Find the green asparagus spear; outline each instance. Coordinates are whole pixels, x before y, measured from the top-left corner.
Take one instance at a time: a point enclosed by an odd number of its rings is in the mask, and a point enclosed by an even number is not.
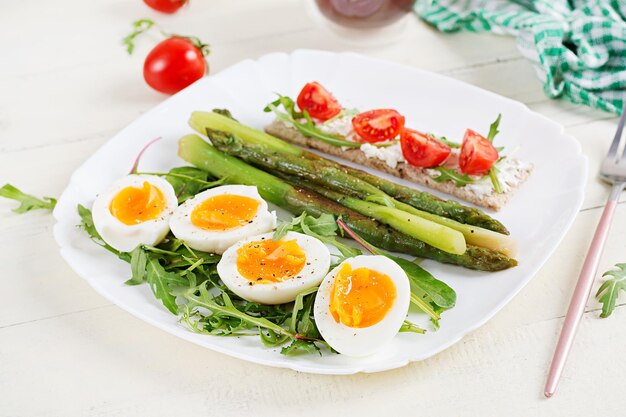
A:
[[[294,186],[274,176],[255,168],[236,158],[223,154],[196,135],[187,135],[179,141],[179,156],[190,163],[209,172],[219,178],[224,178],[226,182],[257,186],[263,198],[297,215],[305,211],[311,215],[318,216],[325,213],[344,216],[348,225],[365,239],[377,246],[388,251],[405,253],[410,255],[433,259],[443,263],[453,264],[476,270],[491,271],[503,270],[518,265],[515,260],[495,251],[470,245],[462,256],[444,252],[360,214],[307,189]]]
[[[326,164],[341,168],[347,173],[367,182],[398,200],[426,212],[452,219],[460,223],[472,225],[508,235],[507,229],[499,222],[478,209],[463,205],[453,200],[443,200],[427,192],[422,192],[409,187],[403,186],[357,169],[345,166],[314,154],[266,133],[243,125],[228,116],[229,112],[219,109],[220,114],[213,112],[193,112],[189,122],[190,126],[203,135],[207,135],[207,129],[224,131],[236,135],[247,143],[261,144],[269,146],[273,151],[322,161]]]
[[[231,133],[246,138],[247,142],[254,143],[263,144],[270,147],[273,151],[295,155],[301,155],[302,150],[296,146],[290,144],[266,133],[240,123],[233,118],[227,110],[221,110],[209,112],[194,111],[188,123],[192,128],[203,135],[206,135],[206,130],[209,129]]]
[[[410,205],[396,201],[395,207],[399,209],[423,218],[430,220],[458,231],[462,233],[467,243],[495,250],[503,253],[509,256],[515,256],[517,249],[515,241],[508,235],[495,232],[491,230],[467,224],[461,223],[447,217],[440,216],[424,211],[418,209]]]

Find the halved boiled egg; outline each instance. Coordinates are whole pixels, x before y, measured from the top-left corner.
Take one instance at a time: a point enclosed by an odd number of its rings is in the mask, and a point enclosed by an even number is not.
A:
[[[188,244],[191,248],[206,252],[222,254],[225,250],[236,242],[245,238],[272,230],[276,227],[276,214],[268,210],[267,203],[261,198],[256,187],[241,185],[224,185],[200,193],[188,200],[176,209],[170,220],[170,227],[174,235]]]
[[[289,302],[294,300],[298,294],[319,284],[326,274],[330,266],[330,253],[327,247],[319,240],[307,235],[295,232],[288,232],[283,238],[277,241],[273,240],[273,232],[251,237],[237,243],[226,250],[217,266],[218,275],[227,287],[236,294],[249,301],[267,304],[280,304]]]
[[[398,332],[406,317],[410,301],[410,285],[406,273],[392,260],[384,256],[368,256],[362,255],[345,260],[325,277],[317,293],[314,308],[315,321],[320,334],[331,347],[340,353],[349,356],[364,356],[374,353],[393,338]]]
[[[178,203],[174,188],[164,179],[156,176],[142,175],[128,175],[115,182],[104,192],[98,195],[92,207],[92,214],[94,226],[105,242],[120,251],[125,252],[131,251],[140,244],[154,245],[160,242],[167,234],[169,230],[168,220]]]

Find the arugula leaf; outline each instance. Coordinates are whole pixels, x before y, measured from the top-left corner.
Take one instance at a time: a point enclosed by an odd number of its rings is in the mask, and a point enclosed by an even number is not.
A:
[[[410,281],[411,291],[410,299],[413,304],[429,315],[435,330],[439,328],[440,313],[455,306],[456,300],[456,292],[445,283],[436,279],[427,271],[420,266],[403,258],[397,257],[381,252],[381,254],[395,261],[405,272]]]
[[[497,175],[498,171],[496,167],[492,166],[489,171],[488,174],[491,180],[494,190],[497,194],[501,194],[503,191],[502,186]]]
[[[137,174],[163,176],[171,184],[178,199],[179,204],[205,190],[225,183],[225,178],[215,180],[209,176],[209,173],[198,168],[187,166],[173,168],[167,173],[141,172]]]
[[[0,188],[0,196],[17,201],[21,204],[16,208],[12,210],[16,213],[22,214],[32,210],[40,209],[53,210],[56,204],[57,200],[50,197],[44,197],[40,199],[34,196],[24,193],[17,188],[10,184],[6,184]]]
[[[275,111],[278,107],[282,105],[284,109],[291,118],[295,119],[299,119],[304,117],[304,113],[296,110],[295,102],[291,98],[277,94],[278,98],[274,101],[270,103],[264,108],[264,112],[270,112]]]
[[[461,148],[461,144],[453,141],[448,140],[445,136],[436,136],[436,135],[432,133],[428,133],[428,136],[430,136],[438,140],[446,145],[451,148],[455,148],[456,149]]]
[[[449,181],[453,181],[457,187],[465,186],[466,185],[475,183],[475,180],[465,174],[460,173],[454,170],[441,167],[436,167],[435,170],[439,171],[442,174],[432,179],[438,182]]]
[[[334,146],[357,148],[361,146],[360,143],[349,141],[340,136],[328,134],[319,129],[306,111],[302,112],[296,112],[294,103],[291,98],[279,95],[279,98],[273,102],[268,104],[264,109],[265,112],[274,112],[277,119],[292,125],[295,128],[303,135],[307,137],[312,137]],[[278,109],[278,105],[282,105],[286,112],[283,112]],[[299,122],[297,119],[305,118],[305,122]]]
[[[444,282],[438,280],[431,274],[420,266],[406,259],[386,254],[385,255],[394,261],[407,273],[412,285],[412,292],[421,292],[421,294],[417,294],[432,301],[435,305],[444,309],[450,309],[454,307],[456,302],[456,292]]]
[[[293,218],[291,222],[287,222],[283,223],[279,226],[274,234],[273,239],[277,240],[283,237],[289,231],[293,231],[303,233],[316,238],[325,243],[333,246],[337,248],[344,258],[354,257],[363,253],[358,249],[343,243],[337,240],[339,229],[333,215],[326,213],[322,214],[317,218],[308,214],[304,211],[300,216]]]
[[[501,194],[503,191],[502,186],[497,176],[497,169],[494,165],[489,170],[488,174],[491,180],[494,190],[497,194]],[[501,120],[501,114],[499,114],[495,121],[490,125],[490,129],[487,138],[492,144],[495,137],[499,132],[498,128]],[[499,153],[503,150],[503,146],[496,149]]]
[[[399,330],[399,332],[411,332],[421,334],[425,334],[426,330],[415,324],[407,320],[405,320]]]
[[[241,333],[241,330],[257,328],[264,343],[279,345],[296,337],[291,332],[277,324],[263,317],[255,317],[237,309],[226,292],[222,292],[220,304],[219,298],[211,296],[205,284],[201,284],[197,287],[189,289],[183,296],[188,302],[185,307],[181,321],[185,322],[194,332],[222,336],[251,334],[255,333]],[[198,308],[207,309],[211,314],[205,317],[199,313]],[[268,332],[264,334],[261,330]]]
[[[137,285],[142,283],[145,281],[146,273],[146,269],[148,258],[146,251],[140,244],[137,248],[130,252],[131,258],[130,262],[131,270],[131,278],[124,283],[130,285]]]
[[[174,272],[168,272],[161,265],[156,257],[149,257],[146,269],[146,280],[156,298],[160,300],[167,309],[174,314],[178,314],[179,307],[176,303],[176,297],[173,293],[173,288],[177,286],[184,286],[188,285],[188,281],[179,274]]]
[[[244,320],[224,314],[212,314],[208,316],[204,316],[197,310],[189,310],[189,306],[185,306],[185,311],[181,317],[180,321],[185,323],[191,330],[197,333],[215,336],[252,336],[255,334],[251,331],[254,327]],[[225,303],[224,302],[218,303],[218,297],[211,301],[221,306]]]
[[[298,294],[294,302],[289,328],[292,333],[300,333],[309,336],[309,332],[311,329],[307,327],[309,322],[303,324],[304,328],[298,329],[299,324],[298,321],[301,310],[304,316],[308,316],[310,313],[310,305],[309,307],[309,311],[302,311],[306,309],[305,308],[304,298],[309,295],[316,293],[319,287],[315,287],[304,291]],[[309,297],[309,300],[311,300],[315,297]]]
[[[294,339],[289,345],[282,347],[280,353],[287,356],[296,356],[302,354],[318,353],[321,357],[322,355],[321,350],[314,341],[303,339]]]
[[[322,355],[319,344],[322,344],[332,352],[335,352],[330,345],[321,338],[316,325],[312,317],[312,309],[317,288],[315,288],[299,294],[294,303],[294,311],[291,322],[290,329],[295,334],[295,338],[292,343],[286,346],[281,349],[281,354],[291,356],[303,353],[312,353],[316,352]]]
[[[92,214],[90,210],[80,204],[77,207],[78,214],[81,218],[81,225],[83,228],[93,240],[104,243],[104,241],[99,234],[95,228],[93,221]]]
[[[348,258],[356,256],[363,253],[358,249],[340,242],[336,238],[336,232],[329,233],[321,234],[314,232],[310,226],[310,222],[304,221],[299,224],[303,233],[316,238],[325,243],[336,247],[344,258]],[[311,218],[310,216],[307,217]]]
[[[291,218],[291,221],[287,221],[280,224],[275,231],[272,239],[276,241],[281,239],[290,231],[296,231],[301,232],[301,227],[299,227],[300,224],[308,214],[304,211],[300,216]],[[333,220],[334,223],[334,217]]]
[[[272,316],[265,317],[250,314],[236,306],[226,291],[213,298],[202,284],[197,289],[193,288],[182,294],[190,301],[185,305],[180,321],[186,324],[193,332],[215,336],[259,336],[264,344],[272,347],[281,345],[290,340],[297,340],[297,336],[272,321],[276,319]],[[245,308],[260,308],[274,311],[284,309],[284,306],[268,306],[250,302],[245,302]],[[205,315],[199,311],[198,307],[209,311],[210,315]],[[308,343],[324,342],[320,340],[307,339]],[[277,321],[282,321],[282,315]]]
[[[453,148],[458,149],[462,147],[462,144],[460,143],[449,140],[444,136],[437,136],[432,133],[427,134],[445,144],[451,148]],[[501,146],[499,147],[495,147],[498,152],[502,152],[505,148],[506,147]],[[499,134],[499,131],[495,132]],[[498,120],[498,125],[499,123],[499,118]],[[495,133],[492,135],[495,136]]]
[[[230,296],[236,308],[249,315],[256,317],[262,317],[278,325],[283,325],[292,317],[291,304],[268,305],[252,302],[239,298],[236,294],[232,293],[226,288],[224,291]]]
[[[495,137],[499,132],[498,128],[501,120],[501,114],[499,114],[495,121],[490,125],[490,129],[487,138],[492,143]]]
[[[333,215],[326,213],[321,214],[318,218],[306,214],[303,216],[301,224],[304,224],[310,231],[319,235],[326,236],[336,236],[337,232],[339,229],[336,223],[335,218]]]
[[[179,168],[174,168],[165,176],[167,181],[173,186],[177,197],[180,204],[188,199],[205,190],[221,185],[225,182],[225,178],[209,181],[208,182],[209,176],[208,172],[192,167],[177,167]]]
[[[433,326],[434,331],[436,331],[440,329],[440,326],[439,319],[437,319],[433,317],[431,317],[430,320]],[[444,311],[445,310],[437,306],[434,306],[434,308],[435,312],[439,315],[440,313]]]
[[[275,241],[281,240],[288,232],[288,231],[292,230],[294,226],[292,222],[282,222],[276,229],[273,235],[272,239]]]
[[[310,294],[304,302],[304,306],[302,310],[301,318],[297,324],[297,335],[302,335],[309,338],[320,338],[320,335],[314,320],[312,318],[312,310],[315,299],[315,294]]]
[[[600,317],[605,318],[610,316],[615,309],[620,290],[626,291],[626,263],[615,264],[616,269],[607,271],[602,276],[613,276],[603,283],[598,290],[596,294],[596,297],[599,302],[603,304],[602,311]]]
[[[130,255],[127,253],[118,251],[105,242],[97,231],[94,225],[91,211],[85,207],[79,204],[77,208],[78,213],[81,219],[81,223],[80,227],[84,229],[93,241],[100,246],[104,248],[110,252],[116,255],[121,259],[126,261],[130,261]]]
[[[372,143],[370,144],[378,148],[386,148],[397,144],[400,142],[399,139],[392,139],[384,142]]]

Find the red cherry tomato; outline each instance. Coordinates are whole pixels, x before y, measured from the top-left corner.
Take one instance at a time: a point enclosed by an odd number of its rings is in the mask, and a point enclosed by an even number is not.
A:
[[[467,129],[464,136],[459,157],[459,167],[462,173],[470,175],[485,175],[499,158],[498,152],[490,141],[481,135],[470,129]]]
[[[307,111],[310,116],[321,121],[325,121],[337,115],[341,112],[342,108],[338,101],[334,98],[330,92],[317,82],[312,82],[306,84],[298,95],[297,100],[298,107],[303,111]]]
[[[165,40],[156,45],[150,52],[146,58],[144,65],[144,79],[151,87],[160,92],[168,94],[176,93],[204,76],[207,70],[207,64],[200,49],[187,39],[179,37],[173,37]]]
[[[150,7],[158,11],[165,13],[172,14],[178,10],[187,3],[188,0],[144,0],[145,3]]]
[[[376,109],[359,114],[352,119],[352,124],[355,131],[364,141],[372,143],[384,141],[392,139],[402,132],[404,128],[405,118],[395,110],[391,109]]]
[[[449,156],[451,152],[450,147],[431,136],[426,135],[418,131],[405,128],[400,137],[400,142],[403,155],[409,164],[421,168],[428,168],[441,165]]]

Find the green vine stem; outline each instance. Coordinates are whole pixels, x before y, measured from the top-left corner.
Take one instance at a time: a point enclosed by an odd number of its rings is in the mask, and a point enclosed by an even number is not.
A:
[[[137,37],[147,32],[153,28],[157,29],[161,34],[162,36],[167,38],[176,37],[186,39],[192,43],[195,47],[199,49],[204,57],[208,56],[210,53],[210,45],[203,42],[197,37],[193,36],[187,36],[171,33],[166,31],[151,19],[147,19],[143,18],[132,23],[133,30],[130,34],[123,38],[122,42],[126,47],[127,53],[132,54],[135,48],[135,41]]]

